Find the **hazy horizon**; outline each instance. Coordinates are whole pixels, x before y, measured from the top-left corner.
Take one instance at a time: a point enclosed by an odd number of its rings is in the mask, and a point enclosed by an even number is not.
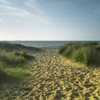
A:
[[[22,40],[24,39],[20,40],[6,40],[8,39],[5,40],[1,39],[0,41],[91,41],[89,42],[94,41],[100,41],[100,40],[55,40],[57,39],[53,40]]]
[[[55,0],[0,0],[0,38],[1,42],[3,40],[14,41],[14,40],[34,41],[48,41],[46,40],[53,41],[58,41],[56,40],[63,41],[99,41],[100,39],[99,35],[100,33],[100,0]]]

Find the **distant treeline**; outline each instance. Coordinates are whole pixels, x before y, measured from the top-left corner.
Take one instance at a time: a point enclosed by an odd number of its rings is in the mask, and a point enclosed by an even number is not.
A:
[[[99,44],[95,42],[89,42],[87,43],[70,43],[66,44],[59,49],[59,53],[65,57],[69,59],[73,60],[77,62],[81,62],[87,65],[100,65],[100,44]]]

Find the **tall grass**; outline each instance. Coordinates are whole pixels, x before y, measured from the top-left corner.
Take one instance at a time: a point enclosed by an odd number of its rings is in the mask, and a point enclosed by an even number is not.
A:
[[[26,81],[26,80],[30,75],[31,74],[27,71],[22,69],[23,68],[19,68],[15,67],[17,68],[3,68],[1,69],[0,67],[0,82],[10,81],[15,80],[22,81]]]
[[[13,79],[22,80],[22,81],[26,79],[30,74],[29,72],[24,69],[26,69],[25,66],[27,65],[28,67],[28,62],[30,62],[30,60],[34,59],[34,57],[30,55],[28,55],[26,51],[19,52],[17,51],[11,52],[7,52],[0,50],[0,81],[7,81],[5,80],[10,81],[8,80]]]
[[[87,65],[100,65],[100,44],[91,42],[87,42],[89,43],[70,43],[66,44],[59,49],[59,53],[64,56],[72,60],[79,62],[81,62]]]

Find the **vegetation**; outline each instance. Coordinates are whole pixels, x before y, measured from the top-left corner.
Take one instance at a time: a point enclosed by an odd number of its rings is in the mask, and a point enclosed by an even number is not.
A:
[[[100,44],[99,44],[95,42],[89,42],[87,43],[70,43],[66,44],[59,49],[59,53],[68,58],[77,62],[81,62],[87,65],[100,65]]]
[[[27,71],[26,70],[27,66],[29,66],[31,62],[32,59],[34,59],[34,56],[27,54],[27,51],[25,50],[36,50],[38,51],[42,49],[32,47],[28,47],[18,44],[12,44],[8,42],[0,42],[0,50],[1,48],[0,53],[0,82],[7,81],[11,81],[9,80],[15,79],[23,81],[26,80],[27,76],[28,76],[31,74]],[[22,50],[20,51],[18,53],[18,50]]]
[[[27,76],[30,76],[30,73],[29,72],[24,70],[21,68],[0,68],[0,84],[2,82],[16,80],[17,79],[19,81],[27,81],[25,80],[29,77]],[[0,64],[0,66],[1,66],[1,65]]]
[[[14,54],[15,57],[23,56],[27,58],[23,58],[25,59],[24,63],[20,66],[16,67],[11,66],[9,69],[7,65],[6,67],[5,65],[6,69],[2,68],[2,70],[0,70],[0,77],[4,79],[1,79],[0,82],[0,100],[18,100],[22,99],[29,100],[53,100],[100,100],[100,68],[86,67],[85,68],[84,64],[76,63],[77,62],[74,63],[68,59],[66,63],[64,59],[57,54],[57,49],[48,49],[47,52],[44,52],[40,54],[39,54],[34,55],[37,57],[31,64],[30,62],[31,59],[30,59],[25,56],[27,55],[26,51],[20,52],[14,51],[12,55]],[[19,84],[19,82],[9,82],[1,83],[1,80],[15,79],[22,80],[26,78],[30,74],[28,73],[30,72],[32,74],[28,82],[26,82]],[[30,71],[28,72],[25,71],[25,66],[22,66],[25,62],[26,64],[25,65],[29,66],[32,64],[33,67],[32,67],[27,70]],[[26,62],[27,61],[30,63],[30,65],[28,64]],[[98,49],[97,49],[98,51],[100,50]],[[90,46],[85,46],[88,47]]]
[[[41,51],[42,49],[35,47],[26,46],[19,44],[14,44],[9,42],[3,41],[4,42],[0,42],[0,49],[3,50],[8,51],[21,50],[22,52],[23,49],[28,51],[28,50]]]
[[[0,50],[0,81],[12,79],[24,80],[25,78],[26,77],[30,75],[30,73],[26,71],[25,70],[25,66],[28,66],[30,60],[34,59],[34,57],[30,55],[29,56],[25,50],[21,52],[16,51],[12,52],[7,52]]]

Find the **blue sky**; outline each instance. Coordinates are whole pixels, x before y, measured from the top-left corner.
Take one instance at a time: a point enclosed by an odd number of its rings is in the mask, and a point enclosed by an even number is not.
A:
[[[0,40],[100,40],[100,0],[0,0]]]

